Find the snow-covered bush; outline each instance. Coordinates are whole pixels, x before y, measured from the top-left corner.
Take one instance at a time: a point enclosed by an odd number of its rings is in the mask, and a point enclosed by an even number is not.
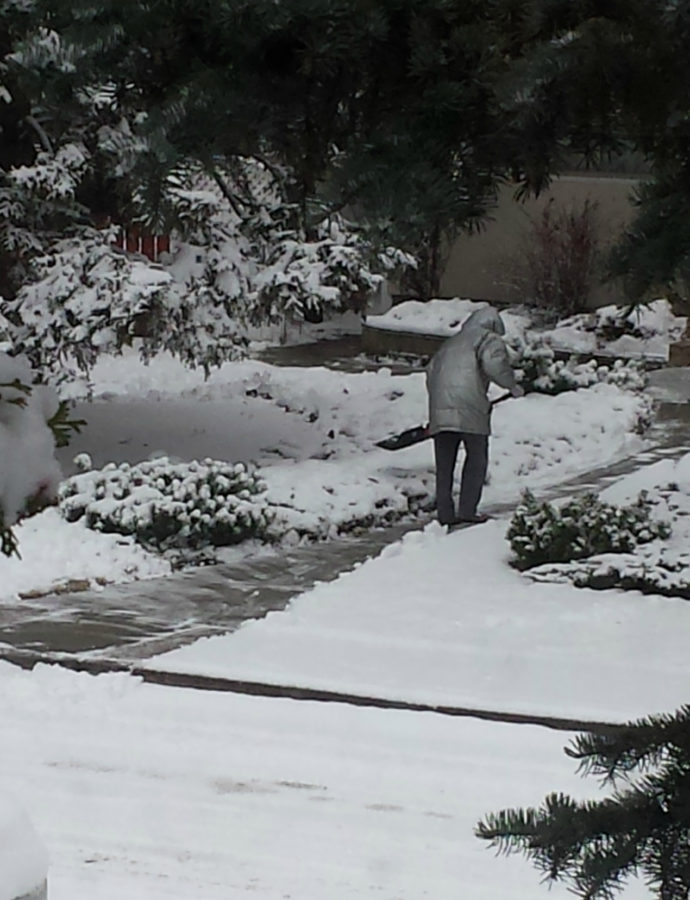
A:
[[[34,374],[24,362],[0,353],[0,552],[9,555],[18,549],[10,528],[22,517],[28,515],[55,501],[61,472],[54,456],[55,438],[51,425],[60,414],[61,409],[55,390],[45,385],[33,384]]]
[[[340,217],[334,217],[329,223],[321,226],[317,240],[306,241],[295,235],[287,236],[270,244],[266,264],[259,269],[253,281],[255,307],[253,312],[255,320],[273,320],[286,314],[309,320],[320,319],[325,308],[340,311],[350,308],[364,313],[368,298],[377,290],[383,276],[374,270],[374,262],[385,271],[413,263],[412,258],[390,248],[374,257],[373,250],[369,243]]]
[[[38,196],[50,201],[57,201],[73,198],[86,171],[90,153],[83,144],[70,142],[58,148],[54,152],[40,151],[31,166],[18,166],[9,170],[8,179],[31,195]]]
[[[622,589],[690,599],[690,453],[677,460],[667,460],[649,466],[641,472],[632,473],[606,490],[620,501],[627,499],[644,483],[654,517],[668,522],[671,527],[671,535],[664,534],[642,546],[635,546],[631,552],[615,553],[599,553],[584,559],[558,563],[546,563],[529,570],[529,577],[537,581],[568,582],[576,586],[597,589]],[[631,489],[626,486],[626,479],[630,479]]]
[[[173,463],[165,456],[133,465],[112,463],[99,470],[76,475],[64,482],[60,490],[60,511],[70,523],[84,518],[87,527],[103,532],[131,535],[145,547],[160,550],[176,549],[191,550],[235,544],[249,538],[265,536],[273,515],[262,496],[265,486],[258,476],[242,463],[228,463],[208,459],[186,463]]]
[[[565,563],[546,564],[530,570],[529,574],[535,581],[550,582],[569,582],[576,587],[600,590],[611,589],[636,590],[642,593],[690,599],[690,552],[681,553],[667,552],[657,546],[655,542],[633,553],[611,554],[600,554],[587,559]]]
[[[162,267],[124,253],[112,245],[113,233],[107,230],[86,229],[55,244],[49,253],[35,258],[30,265],[33,280],[21,289],[13,302],[6,304],[7,318],[16,323],[12,331],[14,348],[28,357],[34,366],[64,378],[77,373],[71,366],[87,372],[100,353],[116,352],[136,335],[142,335],[140,346],[145,359],[164,349],[169,350],[188,363],[208,366],[221,362],[234,354],[238,342],[232,318],[210,290],[189,291]]]
[[[553,395],[590,386],[599,383],[611,383],[628,390],[642,390],[645,385],[645,376],[641,365],[634,361],[617,360],[610,365],[602,365],[593,360],[579,363],[574,356],[567,360],[557,359],[555,352],[550,344],[537,336],[515,336],[510,343],[517,379],[526,392],[539,392]]]
[[[629,337],[641,341],[650,341],[660,336],[672,341],[681,337],[687,321],[685,317],[675,315],[671,303],[665,299],[659,299],[648,303],[620,308],[607,306],[593,312],[586,317],[585,330],[593,331],[601,343],[611,343],[623,337]]]
[[[171,177],[166,194],[180,239],[181,261],[173,261],[171,271],[186,281],[187,290],[213,290],[221,304],[241,302],[241,324],[279,321],[286,317],[298,320],[320,321],[325,311],[364,310],[368,297],[379,287],[383,273],[414,265],[414,259],[399,249],[387,247],[377,251],[361,231],[339,215],[333,215],[319,225],[314,236],[307,237],[292,221],[282,193],[281,181],[261,163],[253,159],[235,159],[232,171],[217,173],[218,184],[200,171],[188,170]],[[195,259],[190,265],[190,249]]]
[[[638,545],[670,536],[669,524],[651,519],[651,505],[645,492],[641,493],[634,505],[618,506],[601,501],[595,494],[588,493],[568,501],[559,508],[547,502],[538,502],[530,491],[525,491],[511,521],[507,535],[515,557],[513,563],[516,568],[526,569],[546,563],[584,559],[596,554],[629,552]]]

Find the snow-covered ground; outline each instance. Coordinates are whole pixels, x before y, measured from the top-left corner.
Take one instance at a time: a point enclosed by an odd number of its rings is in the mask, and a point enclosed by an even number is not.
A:
[[[538,804],[551,791],[566,791],[579,798],[599,796],[597,782],[580,778],[562,751],[570,735],[545,729],[450,718],[437,715],[248,697],[145,685],[126,675],[91,677],[41,665],[30,673],[0,662],[0,790],[9,788],[20,796],[50,852],[49,898],[55,900],[234,900],[246,897],[280,900],[347,900],[381,897],[385,900],[456,900],[528,900],[571,897],[562,885],[548,892],[535,869],[520,857],[498,857],[472,834],[475,825],[485,814],[510,806]],[[626,900],[640,900],[651,895],[637,882],[625,892]]]
[[[21,558],[0,559],[2,575],[1,598],[6,599],[35,592],[40,593],[58,586],[79,583],[94,585],[169,574],[171,570],[170,563],[155,554],[145,551],[130,538],[111,534],[106,535],[87,529],[79,523],[70,525],[59,514],[54,507],[26,520],[15,530],[19,540]]]
[[[508,338],[519,338],[527,333],[538,334],[556,349],[571,351],[575,353],[598,353],[631,358],[643,358],[659,361],[668,360],[668,344],[679,339],[687,324],[687,318],[675,316],[668,301],[660,299],[631,312],[614,306],[603,307],[590,313],[580,314],[561,320],[551,326],[535,325],[530,308],[518,306],[501,310]],[[433,300],[428,302],[408,301],[395,306],[383,314],[366,317],[367,326],[384,330],[437,335],[447,337],[457,332],[466,318],[485,303],[456,298],[447,300]],[[618,335],[611,327],[621,323],[621,316],[628,322],[628,333]]]
[[[627,592],[586,590],[559,583],[536,583],[508,566],[507,520],[501,519],[450,534],[435,523],[413,533],[356,569],[293,600],[286,611],[270,613],[264,620],[247,622],[232,635],[207,638],[151,660],[153,668],[348,692],[399,700],[618,722],[687,703],[688,668],[687,634],[690,623],[690,605],[687,601]],[[610,489],[611,498],[626,497],[647,485],[686,480],[690,457],[654,466]]]
[[[69,473],[73,455],[88,451],[96,468],[108,462],[135,462],[160,452],[182,460],[207,457],[257,463],[268,486],[267,498],[278,512],[276,530],[295,539],[300,531],[323,537],[356,524],[399,516],[420,505],[430,504],[433,491],[433,461],[430,441],[392,454],[375,446],[376,440],[427,420],[424,374],[394,375],[387,369],[350,375],[321,368],[284,368],[252,360],[227,364],[206,380],[165,355],[144,367],[134,355],[104,359],[94,370],[94,402],[75,411],[89,423],[60,456],[64,469]],[[534,395],[500,404],[494,412],[488,503],[515,500],[523,488],[546,486],[632,451],[642,443],[634,431],[647,402],[641,395],[605,384],[553,397]],[[81,523],[65,524],[50,510],[26,522],[16,530],[23,558],[4,560],[0,597],[10,598],[28,590],[46,590],[69,579],[116,582],[166,573],[170,564],[132,544],[130,539],[87,531]]]
[[[250,895],[275,900],[343,900],[376,896],[400,900],[469,898],[531,900],[546,893],[535,870],[522,859],[497,857],[472,835],[474,824],[486,813],[510,806],[535,805],[551,790],[595,798],[598,785],[581,779],[561,750],[569,735],[526,726],[511,726],[428,714],[258,698],[152,686],[125,675],[90,676],[39,665],[32,673],[0,662],[0,788],[17,794],[51,854],[50,900],[230,900]],[[448,535],[435,522],[329,585],[320,585],[293,601],[287,611],[150,661],[153,667],[295,684],[425,702],[620,720],[685,703],[687,602],[575,589],[570,584],[537,584],[508,567],[505,520]],[[251,361],[227,365],[207,382],[163,357],[147,369],[125,357],[103,361],[96,371],[94,416],[63,459],[88,450],[98,465],[110,458],[136,460],[162,450],[184,459],[200,456],[253,460],[261,466],[273,501],[286,503],[286,524],[326,534],[329,526],[379,509],[396,512],[418,493],[429,496],[433,472],[429,443],[391,454],[373,447],[375,439],[425,419],[424,375],[394,376],[388,371],[343,376],[324,369],[283,369]],[[531,396],[496,407],[488,503],[515,498],[523,487],[547,486],[641,446],[632,428],[645,407],[641,396],[603,384],[556,397]],[[166,563],[126,541],[61,522],[50,509],[18,529],[24,560],[2,560],[2,592],[9,595],[70,577],[120,580],[165,572]],[[641,475],[612,491],[631,492],[651,481]],[[637,882],[624,893],[633,900],[651,895]],[[651,480],[674,478],[669,467]],[[560,886],[550,896],[571,896]]]

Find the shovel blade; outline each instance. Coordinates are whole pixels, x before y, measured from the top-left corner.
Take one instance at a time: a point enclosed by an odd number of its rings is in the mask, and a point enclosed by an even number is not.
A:
[[[426,440],[430,437],[429,430],[427,425],[419,425],[404,431],[398,434],[377,442],[375,445],[387,450],[394,451],[408,447]]]

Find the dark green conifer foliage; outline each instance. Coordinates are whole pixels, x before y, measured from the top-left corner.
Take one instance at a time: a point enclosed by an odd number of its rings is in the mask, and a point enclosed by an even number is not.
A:
[[[650,183],[639,191],[639,216],[609,262],[611,274],[624,277],[631,299],[645,299],[667,289],[669,283],[688,296],[687,270],[690,257],[690,233],[685,223],[690,211],[690,81],[686,52],[690,41],[690,4],[685,0],[606,0],[602,2],[584,0],[496,0],[496,15],[503,23],[510,51],[510,64],[501,95],[506,124],[505,138],[512,144],[516,173],[526,190],[540,191],[563,168],[607,166],[620,155],[633,154],[648,167]]]
[[[0,104],[3,166],[28,161],[43,138],[56,144],[67,136],[82,140],[91,152],[90,173],[77,200],[91,211],[98,199],[101,215],[128,217],[131,194],[147,198],[151,222],[165,216],[160,191],[168,173],[191,161],[213,173],[239,157],[258,156],[275,172],[285,199],[285,224],[312,237],[320,222],[339,209],[354,213],[374,235],[419,253],[421,265],[415,290],[425,295],[437,290],[443,248],[460,230],[473,231],[490,215],[497,186],[510,175],[527,191],[542,191],[553,175],[574,165],[595,165],[634,151],[651,167],[654,185],[641,191],[641,216],[612,262],[612,273],[625,275],[632,297],[644,297],[671,282],[683,293],[690,248],[684,213],[690,202],[690,77],[686,59],[690,36],[690,0],[465,0],[281,0],[1,0],[0,5],[0,59],[39,26],[54,30],[72,55],[73,66],[5,65],[1,77],[13,80],[12,104]],[[142,144],[125,166],[97,148],[96,134],[115,116],[127,118]],[[116,111],[84,105],[83,91],[107,84],[116,93]]]
[[[569,757],[579,761],[582,774],[598,776],[612,792],[603,800],[580,802],[562,794],[550,794],[539,808],[505,810],[487,816],[476,828],[477,835],[504,853],[523,852],[543,874],[545,882],[565,882],[577,896],[589,900],[612,900],[634,875],[648,883],[660,900],[686,900],[690,894],[690,705],[673,714],[651,716],[622,727],[579,736],[565,749]]]
[[[204,4],[191,0],[158,0],[146,3],[43,0],[54,22],[79,50],[82,70],[118,85],[120,96],[145,113],[138,126],[151,151],[142,158],[150,185],[189,158],[212,170],[218,161],[240,156],[259,156],[279,173],[292,226],[312,237],[319,222],[340,209],[354,210],[375,235],[421,252],[427,263],[423,280],[430,291],[438,277],[440,245],[460,229],[475,229],[492,205],[497,184],[508,168],[493,85],[505,65],[489,4],[475,0],[460,4],[439,0],[388,0],[376,5],[364,0],[224,0]],[[164,172],[157,179],[151,172],[156,165]]]

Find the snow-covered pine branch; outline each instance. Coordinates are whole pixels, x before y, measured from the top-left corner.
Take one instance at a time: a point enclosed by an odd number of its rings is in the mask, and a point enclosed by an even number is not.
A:
[[[13,167],[8,174],[9,179],[32,194],[36,194],[47,199],[59,201],[72,199],[88,166],[89,154],[85,146],[80,143],[69,143],[59,147],[55,153],[44,151],[38,153],[33,165]]]
[[[329,310],[362,309],[382,278],[381,272],[411,263],[406,255],[392,247],[379,252],[353,227],[337,216],[323,223],[316,238],[308,241],[300,232],[286,227],[285,204],[277,192],[275,178],[255,160],[245,160],[223,175],[225,184],[241,192],[244,215],[240,216],[213,178],[190,166],[172,172],[156,202],[163,220],[175,223],[173,253],[159,264],[115,248],[115,232],[82,226],[48,243],[48,248],[26,261],[29,273],[14,299],[0,304],[0,311],[10,323],[9,334],[16,350],[27,355],[33,365],[63,380],[89,370],[100,353],[114,353],[138,336],[142,355],[146,360],[164,348],[190,366],[208,370],[242,353],[248,324],[318,317]],[[55,168],[38,165],[15,176],[25,190],[44,193]],[[134,193],[133,204],[143,228],[147,226],[147,186],[143,184]],[[71,190],[69,180],[51,188],[64,198]],[[80,170],[75,154],[75,178]]]

